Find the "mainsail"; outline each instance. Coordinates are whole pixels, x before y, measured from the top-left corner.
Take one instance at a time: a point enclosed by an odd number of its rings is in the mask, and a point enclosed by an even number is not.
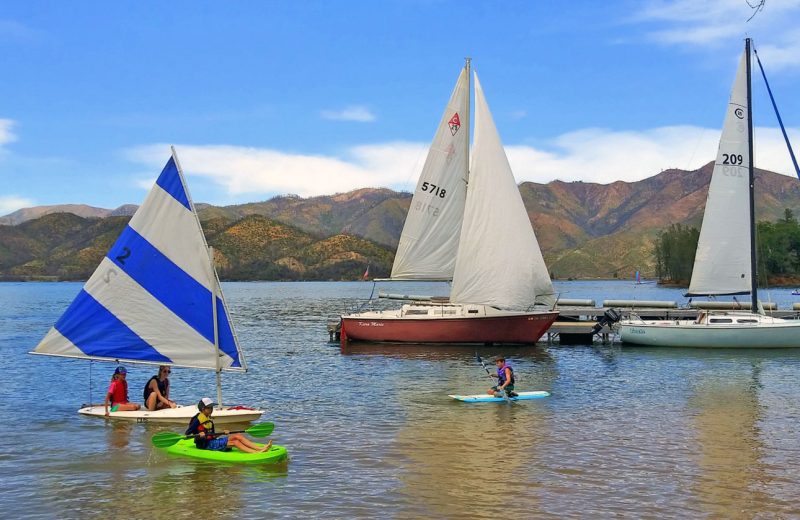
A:
[[[469,127],[469,73],[466,65],[460,75],[436,132],[415,190],[400,239],[391,274],[391,279],[406,280],[433,280],[450,279],[453,274],[456,253],[464,208],[468,165]]]
[[[748,294],[751,289],[751,260],[749,244],[750,240],[749,187],[748,169],[750,165],[748,126],[748,84],[745,53],[741,59],[733,86],[720,140],[719,148],[712,175],[689,289],[687,296],[739,294]]]
[[[476,74],[475,75],[475,132],[468,190],[450,300],[454,302],[484,304],[506,309],[527,309],[536,304],[551,306],[555,303],[554,290],[529,218]]]
[[[198,217],[173,150],[173,155],[167,163],[147,197],[76,298],[32,353],[66,357],[175,365],[185,367],[244,371],[246,367],[209,253]]]

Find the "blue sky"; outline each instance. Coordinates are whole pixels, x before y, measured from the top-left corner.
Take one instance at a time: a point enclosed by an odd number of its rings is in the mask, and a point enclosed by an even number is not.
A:
[[[466,55],[472,58],[518,181],[580,180],[603,183],[643,179],[670,167],[695,168],[713,159],[735,68],[746,35],[753,36],[791,135],[800,134],[800,0],[771,0],[747,23],[753,12],[745,0],[583,1],[556,2],[448,0],[327,1],[267,2],[93,2],[7,2],[0,12],[0,49],[4,68],[0,85],[0,215],[28,206],[79,202],[111,209],[125,203],[140,203],[175,145],[196,202],[227,204],[264,200],[277,194],[322,195],[368,186],[412,190],[425,153]],[[760,78],[755,80],[756,165],[793,176]]]

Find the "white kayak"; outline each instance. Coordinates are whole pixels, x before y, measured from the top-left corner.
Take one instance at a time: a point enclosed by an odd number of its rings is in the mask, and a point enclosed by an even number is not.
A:
[[[525,400],[535,399],[547,397],[551,394],[546,391],[532,391],[530,392],[518,392],[516,396],[508,398],[500,397],[495,397],[488,394],[466,395],[448,395],[452,398],[464,402],[472,403],[481,402],[499,402]]]
[[[188,424],[189,420],[198,412],[197,406],[181,406],[153,411],[142,409],[135,411],[121,411],[109,412],[109,416],[105,416],[105,409],[103,405],[90,405],[77,410],[80,414],[93,417],[141,423],[173,423]],[[214,408],[213,417],[215,424],[238,423],[250,422],[256,420],[263,414],[263,410],[240,406],[226,407]]]

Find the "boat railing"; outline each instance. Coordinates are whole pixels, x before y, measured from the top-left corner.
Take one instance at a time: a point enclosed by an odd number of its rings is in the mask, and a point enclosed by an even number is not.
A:
[[[603,307],[630,309],[640,308],[657,309],[678,309],[678,304],[674,301],[639,300],[604,300],[602,303]]]
[[[688,304],[690,308],[713,310],[751,310],[752,306],[750,302],[718,301],[705,301],[695,302],[693,301]],[[761,302],[761,306],[766,310],[777,310],[777,304],[774,302]]]

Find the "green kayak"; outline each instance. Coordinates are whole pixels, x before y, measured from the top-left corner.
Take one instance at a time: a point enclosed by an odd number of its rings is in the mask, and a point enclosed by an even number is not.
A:
[[[282,462],[288,459],[288,454],[286,448],[282,446],[273,445],[267,452],[255,453],[246,453],[232,447],[230,451],[219,451],[199,449],[195,446],[193,439],[182,439],[171,446],[164,448],[167,452],[171,454],[196,458],[217,461],[244,464],[273,464]]]

